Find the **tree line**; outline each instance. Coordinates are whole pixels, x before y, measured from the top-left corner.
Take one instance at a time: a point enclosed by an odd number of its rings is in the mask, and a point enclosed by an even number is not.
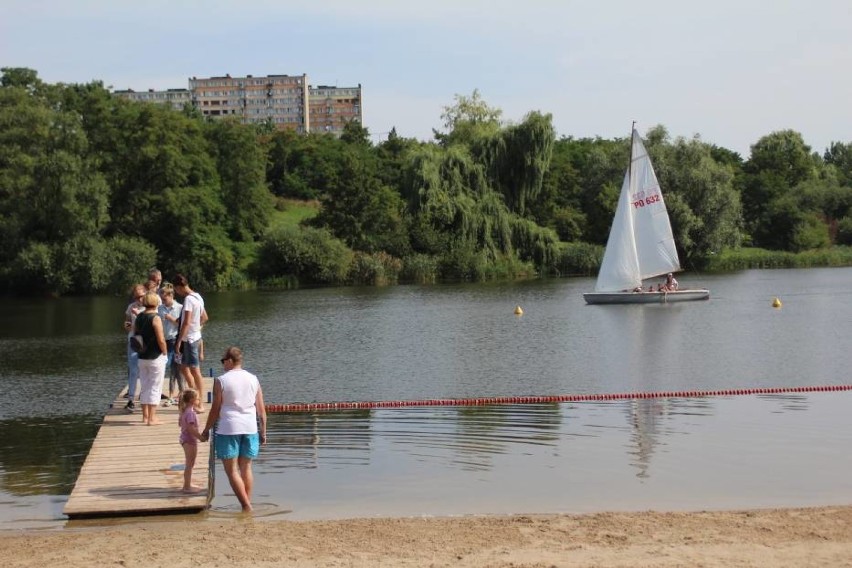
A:
[[[557,137],[549,114],[533,111],[517,123],[509,123],[477,93],[459,95],[443,110],[443,128],[428,142],[402,137],[393,129],[384,141],[372,143],[367,129],[350,122],[341,137],[276,130],[272,124],[252,126],[229,120],[206,120],[190,107],[180,110],[113,97],[99,80],[84,84],[47,84],[30,68],[3,68],[0,78],[0,232],[0,291],[13,294],[75,294],[122,293],[153,265],[168,275],[181,272],[200,288],[215,289],[328,284],[483,280],[534,275],[594,274],[600,262],[628,158],[630,137],[616,139]],[[821,155],[812,151],[797,131],[771,132],[753,144],[749,158],[697,138],[672,140],[663,126],[654,126],[644,136],[664,192],[684,266],[708,268],[720,256],[754,249],[788,254],[852,244],[852,144],[835,142]],[[299,224],[277,222],[295,199],[318,202],[318,213]]]

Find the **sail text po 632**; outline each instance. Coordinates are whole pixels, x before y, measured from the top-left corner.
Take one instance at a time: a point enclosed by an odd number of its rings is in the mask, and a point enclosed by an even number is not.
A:
[[[661,198],[659,194],[652,194],[654,195],[649,195],[643,198],[636,199],[632,202],[633,208],[639,208],[656,203],[661,202]]]

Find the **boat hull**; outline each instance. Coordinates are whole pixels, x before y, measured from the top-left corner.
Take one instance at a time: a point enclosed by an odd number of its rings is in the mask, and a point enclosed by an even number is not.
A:
[[[691,290],[682,290],[671,292],[600,292],[584,293],[583,295],[587,304],[655,304],[679,302],[705,300],[709,299],[710,293],[708,289],[693,289]]]

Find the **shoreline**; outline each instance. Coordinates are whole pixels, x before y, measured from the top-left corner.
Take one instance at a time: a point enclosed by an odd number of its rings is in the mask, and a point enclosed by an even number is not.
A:
[[[0,553],[14,568],[34,568],[56,563],[66,568],[112,565],[152,568],[206,566],[252,567],[257,566],[344,566],[356,568],[411,566],[517,567],[642,566],[765,567],[852,566],[852,504],[825,507],[685,512],[610,512],[586,514],[525,514],[498,516],[375,518],[311,521],[255,520],[250,517],[192,523],[173,521],[122,522],[113,526],[46,531],[18,530],[0,533]]]

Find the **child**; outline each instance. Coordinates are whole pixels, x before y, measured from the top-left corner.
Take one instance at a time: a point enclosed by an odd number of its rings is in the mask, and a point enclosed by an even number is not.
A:
[[[179,422],[181,432],[179,440],[184,450],[185,456],[184,484],[182,489],[183,493],[199,493],[203,488],[192,484],[192,472],[196,461],[198,441],[202,439],[198,426],[198,421],[195,409],[198,397],[197,391],[187,388],[181,394],[179,404],[180,417]]]
[[[168,284],[163,287],[161,294],[163,303],[158,307],[159,314],[163,320],[165,336],[168,351],[167,368],[169,375],[169,397],[171,401],[177,403],[177,398],[184,388],[184,379],[178,368],[178,361],[175,361],[175,344],[179,326],[179,320],[182,310],[182,304],[175,300],[172,286]]]

